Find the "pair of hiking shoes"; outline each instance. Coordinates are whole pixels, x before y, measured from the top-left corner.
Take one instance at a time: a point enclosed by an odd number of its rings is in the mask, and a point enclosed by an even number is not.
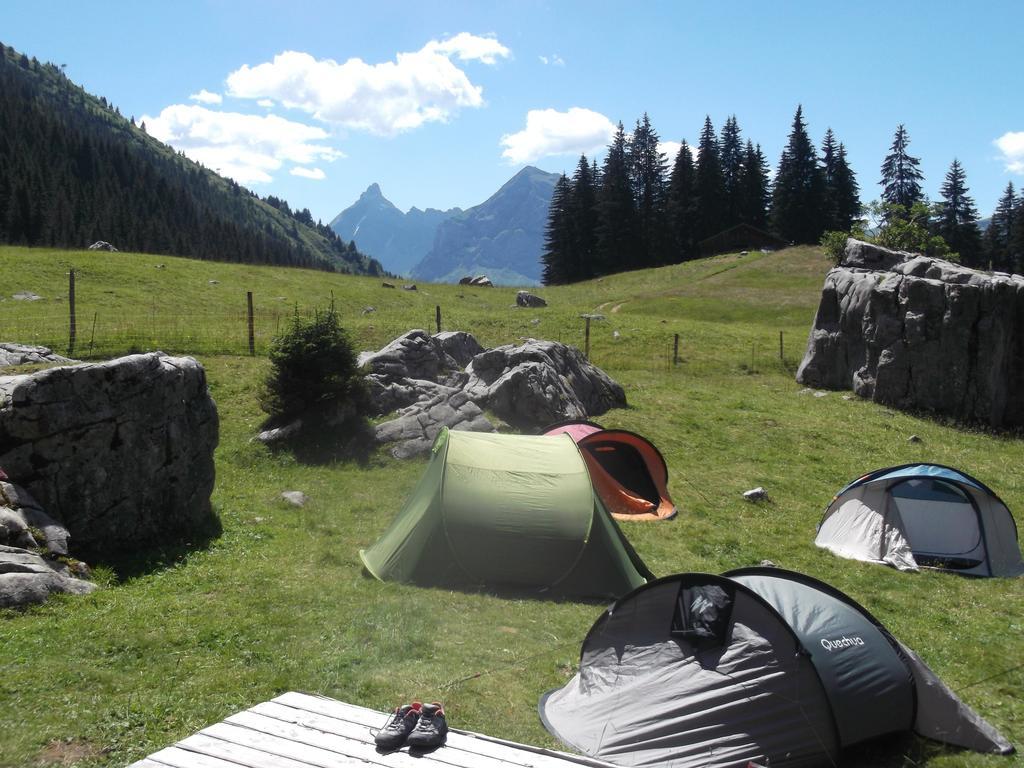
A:
[[[396,708],[385,725],[375,734],[375,742],[377,747],[383,750],[395,750],[405,746],[422,749],[437,747],[444,743],[448,730],[444,711],[441,703],[423,704],[417,701]]]

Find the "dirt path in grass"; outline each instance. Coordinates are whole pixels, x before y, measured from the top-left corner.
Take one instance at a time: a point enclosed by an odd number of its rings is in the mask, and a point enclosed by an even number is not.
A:
[[[628,301],[623,301],[616,304],[610,310],[610,314],[618,313],[619,311]],[[599,312],[607,307],[613,303],[613,301],[608,301],[602,303],[594,308],[595,313]]]

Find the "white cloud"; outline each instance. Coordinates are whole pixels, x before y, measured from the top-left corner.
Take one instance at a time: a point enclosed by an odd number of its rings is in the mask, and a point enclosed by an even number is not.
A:
[[[288,120],[275,115],[250,115],[209,110],[202,106],[177,104],[166,107],[157,117],[143,116],[149,134],[183,152],[189,157],[223,175],[245,184],[271,181],[272,173],[279,170],[285,161],[305,165],[320,161],[330,162],[345,156],[341,152],[320,142],[328,137],[323,129]]]
[[[189,98],[190,99],[203,104],[218,104],[222,103],[222,95],[202,89],[197,93],[190,95]]]
[[[511,54],[496,38],[461,33],[444,41],[430,41],[419,51],[397,53],[395,60],[372,65],[354,57],[342,63],[329,59],[319,60],[304,52],[286,51],[274,57],[273,61],[251,66],[245,65],[228,75],[227,83],[229,95],[249,99],[273,99],[287,108],[301,110],[324,122],[352,130],[359,130],[381,135],[393,135],[416,128],[428,122],[445,122],[462,108],[478,108],[484,105],[482,88],[472,83],[465,72],[452,62],[452,58],[491,64]]]
[[[492,65],[496,64],[497,57],[508,58],[510,54],[509,49],[503,45],[493,36],[475,36],[469,33],[463,32],[443,41],[431,41],[421,50],[435,52],[443,56],[457,55],[459,59],[463,61],[478,60],[485,64]]]
[[[290,170],[291,175],[303,178],[315,180],[322,180],[326,178],[326,175],[322,169],[318,168],[295,167]]]
[[[533,162],[544,156],[594,152],[606,146],[616,131],[616,126],[606,116],[588,109],[574,107],[565,112],[559,112],[553,109],[528,111],[525,129],[513,134],[504,135],[500,142],[504,149],[502,156],[514,164]]]
[[[1008,172],[1018,174],[1024,174],[1024,131],[1006,133],[993,142],[1003,154],[1002,159]]]
[[[256,102],[258,106],[265,108],[272,108],[275,106],[275,102],[270,99],[261,99]]]
[[[541,55],[538,57],[542,64],[546,65],[565,66],[565,61],[559,54],[553,54],[550,56]]]

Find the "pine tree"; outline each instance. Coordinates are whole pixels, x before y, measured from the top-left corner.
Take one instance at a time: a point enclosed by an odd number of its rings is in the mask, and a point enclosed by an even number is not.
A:
[[[746,145],[741,172],[739,191],[740,197],[740,221],[761,229],[767,229],[768,213],[771,197],[768,164],[759,144],[755,147],[749,139]]]
[[[684,261],[695,257],[694,220],[696,206],[695,187],[695,169],[690,148],[684,138],[674,162],[670,178],[667,197],[666,211],[672,255],[669,261]]]
[[[969,196],[966,184],[966,175],[958,160],[954,159],[946,175],[945,180],[940,190],[943,200],[936,205],[936,215],[934,225],[935,232],[944,239],[952,251],[958,253],[962,264],[973,267],[984,266],[980,231],[977,225],[978,215],[973,199]]]
[[[663,263],[665,251],[664,222],[666,159],[663,153],[658,151],[658,136],[645,113],[642,120],[638,120],[633,134],[628,144],[627,157],[631,184],[637,215],[639,238],[639,251],[634,266],[647,267]]]
[[[904,125],[899,124],[889,153],[885,158],[881,168],[882,178],[879,183],[883,186],[881,198],[883,203],[899,206],[909,211],[913,204],[924,200],[921,184],[923,176],[919,169],[920,160],[907,154],[907,150],[910,140]]]
[[[820,164],[824,186],[823,205],[822,213],[825,231],[833,231],[840,230],[838,223],[838,207],[835,194],[834,181],[838,159],[838,143],[835,138],[832,129],[828,127],[822,143]]]
[[[744,156],[739,127],[735,115],[726,120],[722,130],[719,145],[723,181],[724,201],[724,227],[728,228],[740,222],[742,205],[741,180]]]
[[[1017,205],[1014,186],[1011,180],[1008,184],[998,202],[985,235],[985,249],[987,258],[995,269],[1006,270],[1013,268],[1010,250],[1010,241],[1014,228]]]
[[[588,279],[594,276],[597,241],[597,194],[593,167],[582,154],[571,182],[571,192],[568,208],[569,214],[571,243],[569,279],[573,282]]]
[[[1024,192],[1021,193],[1015,209],[1011,228],[1009,244],[1009,270],[1018,274],[1024,274]]]
[[[862,205],[859,196],[859,186],[854,172],[847,161],[847,155],[844,144],[840,143],[833,173],[833,194],[835,222],[839,231],[850,231],[861,216]]]
[[[545,285],[563,284],[569,282],[569,273],[570,269],[568,264],[571,236],[569,229],[571,188],[568,178],[563,173],[554,186],[545,233],[545,246],[541,256],[542,268],[542,280]]]
[[[849,232],[860,212],[859,189],[854,174],[847,161],[845,147],[836,140],[830,127],[826,132],[822,145],[821,168],[824,186],[823,207],[824,231]]]
[[[598,198],[598,224],[596,274],[606,274],[628,270],[635,266],[639,240],[637,219],[627,162],[626,139],[624,128],[621,121],[608,149],[602,169]]]
[[[706,116],[699,142],[699,151],[695,169],[695,183],[694,190],[696,202],[694,220],[694,238],[697,243],[724,230],[725,214],[725,200],[724,181],[721,168],[718,143],[710,117]]]
[[[772,224],[779,236],[795,243],[816,243],[825,229],[822,215],[824,186],[814,147],[807,133],[802,114],[802,107],[798,106],[786,147],[781,156],[774,184],[771,216]]]

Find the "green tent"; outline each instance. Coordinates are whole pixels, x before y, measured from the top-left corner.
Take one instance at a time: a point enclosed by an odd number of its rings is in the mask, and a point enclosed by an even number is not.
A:
[[[586,465],[574,441],[567,434],[558,437],[487,434],[442,430],[435,442],[428,468],[394,521],[377,543],[359,554],[367,570],[378,579],[410,582],[425,586],[482,586],[547,591],[559,596],[618,597],[653,578],[594,491]]]

